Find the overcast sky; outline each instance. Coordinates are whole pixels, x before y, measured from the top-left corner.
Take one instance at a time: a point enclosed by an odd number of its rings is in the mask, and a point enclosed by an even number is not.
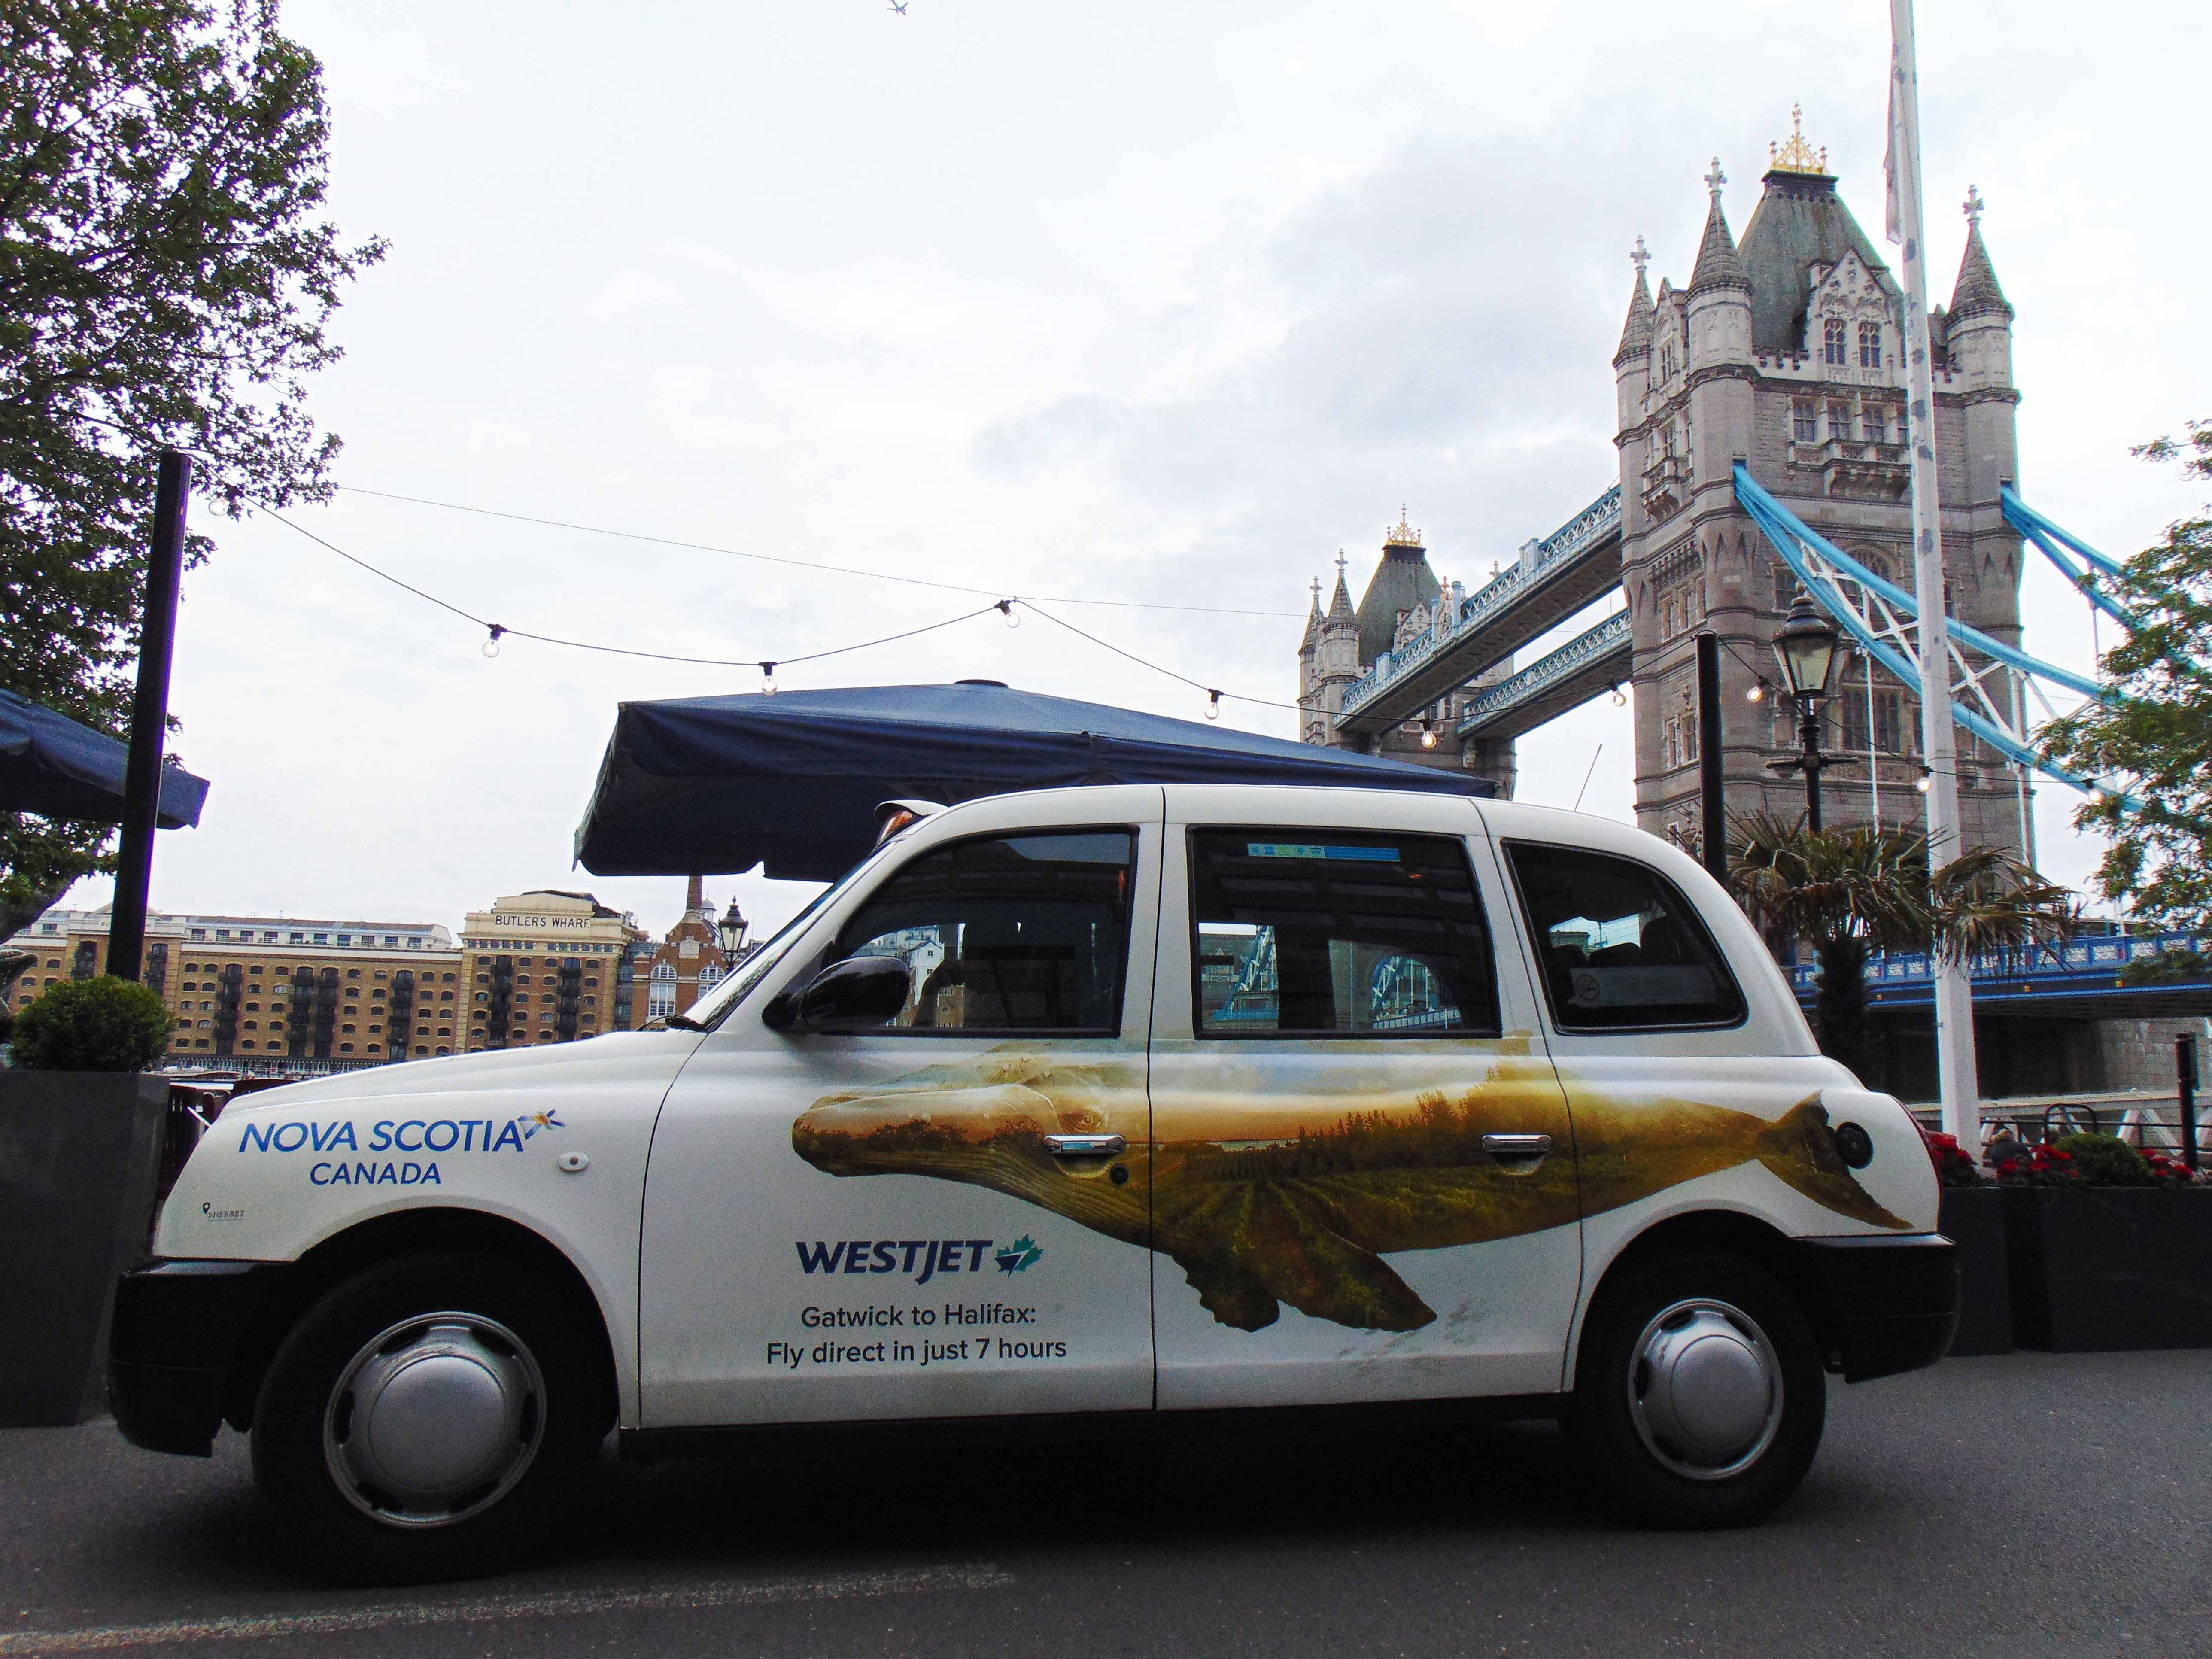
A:
[[[1085,628],[1212,684],[1287,702],[1309,582],[1344,548],[1357,594],[1402,501],[1442,576],[1474,582],[1616,480],[1611,368],[1639,234],[1678,284],[1688,278],[1716,152],[1739,234],[1794,100],[1863,224],[1880,238],[1887,6],[1330,5],[936,0],[638,5],[292,0],[285,26],[322,58],[335,124],[331,211],[346,232],[387,235],[392,255],[350,291],[336,331],[349,356],[318,384],[319,415],[347,441],[339,479],[368,489],[1024,594],[1241,608],[1279,617],[1066,606]],[[202,827],[159,838],[156,907],[446,921],[527,886],[586,886],[659,930],[681,906],[681,880],[601,880],[570,868],[569,847],[619,700],[757,690],[758,677],[511,642],[488,662],[479,633],[264,520],[209,522],[219,554],[187,580],[173,696],[183,757],[215,783]],[[1931,264],[1948,297],[1970,183],[2016,321],[2022,488],[2031,501],[2114,554],[2142,546],[2203,495],[2126,449],[2212,410],[2200,296],[2212,242],[2197,173],[2208,14],[2195,5],[1966,0],[1923,5],[1921,44]],[[350,495],[300,517],[315,532],[477,614],[546,633],[702,657],[789,659],[969,610],[962,596]],[[1031,620],[1016,632],[991,617],[903,644],[781,672],[783,687],[990,678],[1191,718],[1203,697]],[[1628,818],[1633,798],[1628,712],[1601,701],[1522,741],[1522,798],[1567,805],[1598,755],[1584,807]],[[2083,666],[2092,648],[2080,605],[2036,566],[2027,594],[2030,649]],[[2078,882],[2094,859],[2056,785],[2038,803],[2046,869]],[[759,921],[780,920],[809,889],[722,877]],[[1291,737],[1288,711],[1231,705],[1226,720]]]

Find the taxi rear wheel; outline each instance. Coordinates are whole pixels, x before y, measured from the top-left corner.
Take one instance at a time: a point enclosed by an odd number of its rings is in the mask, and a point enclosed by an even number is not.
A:
[[[441,1254],[410,1257],[373,1267],[334,1286],[309,1310],[281,1345],[260,1389],[251,1442],[256,1480],[288,1537],[331,1577],[359,1583],[398,1583],[470,1577],[496,1571],[528,1553],[551,1534],[585,1486],[612,1414],[609,1388],[578,1313],[557,1289],[526,1267],[492,1258]]]
[[[1668,1257],[1646,1265],[1603,1294],[1585,1335],[1566,1426],[1572,1448],[1600,1499],[1646,1524],[1674,1529],[1744,1526],[1765,1517],[1797,1488],[1816,1453],[1825,1421],[1826,1377],[1814,1333],[1795,1301],[1772,1276],[1747,1259],[1715,1254]]]

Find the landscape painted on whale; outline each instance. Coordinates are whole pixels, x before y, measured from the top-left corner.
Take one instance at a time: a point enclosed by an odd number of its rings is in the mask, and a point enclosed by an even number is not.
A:
[[[1813,1202],[1865,1224],[1908,1229],[1857,1183],[1838,1154],[1817,1092],[1776,1119],[1680,1098],[1577,1099],[1569,1156],[1565,1109],[1548,1068],[1504,1048],[1466,1058],[1469,1082],[1392,1094],[1286,1096],[1261,1118],[1176,1107],[1162,1120],[1223,1136],[1150,1142],[1143,1067],[1119,1059],[1002,1049],[963,1062],[931,1066],[876,1087],[825,1095],[793,1122],[793,1147],[811,1166],[839,1177],[907,1173],[983,1187],[1038,1206],[1100,1233],[1170,1256],[1218,1323],[1253,1332],[1276,1322],[1281,1304],[1346,1328],[1402,1332],[1429,1325],[1437,1316],[1382,1258],[1395,1252],[1443,1249],[1515,1237],[1625,1206],[1688,1181],[1755,1162]],[[1526,1132],[1533,1121],[1557,1122],[1558,1155],[1501,1160],[1481,1147],[1485,1133]],[[1044,1134],[1111,1133],[1127,1137],[1126,1154],[1071,1164],[1045,1150]]]

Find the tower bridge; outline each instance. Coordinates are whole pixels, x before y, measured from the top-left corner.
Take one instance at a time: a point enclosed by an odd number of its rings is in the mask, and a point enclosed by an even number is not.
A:
[[[1634,690],[1638,823],[1694,848],[1700,825],[1695,635],[1711,630],[1722,639],[1722,769],[1730,809],[1796,814],[1802,792],[1768,767],[1796,749],[1794,712],[1783,696],[1753,696],[1805,562],[1787,560],[1735,489],[1737,464],[1788,520],[1879,580],[1911,569],[1903,291],[1841,198],[1826,158],[1796,130],[1773,153],[1740,245],[1726,221],[1719,163],[1706,175],[1709,211],[1688,283],[1649,285],[1640,238],[1627,316],[1614,357],[1618,479],[1473,592],[1439,580],[1405,514],[1386,537],[1382,561],[1356,606],[1342,568],[1326,611],[1316,587],[1298,658],[1305,739],[1483,774],[1511,792],[1517,737],[1626,681]],[[1973,640],[2017,653],[2022,542],[2004,507],[2017,473],[2011,343],[2013,317],[1980,234],[1981,199],[1968,196],[1966,247],[1949,305],[1931,311],[1939,507],[1949,611]],[[1824,747],[1858,759],[1823,778],[1831,823],[1917,821],[1921,812],[1917,670],[1894,651],[1865,650],[1824,709]],[[1964,840],[2033,858],[2027,767],[1986,723],[1960,734],[1958,775]],[[1615,592],[1622,608],[1531,664],[1516,654]],[[2019,710],[2024,681],[1984,653],[1962,670]],[[1859,586],[1814,575],[1816,601],[1849,607]]]

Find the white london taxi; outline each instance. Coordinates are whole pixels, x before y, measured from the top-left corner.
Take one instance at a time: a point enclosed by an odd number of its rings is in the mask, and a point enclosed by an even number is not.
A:
[[[1677,849],[1609,821],[1507,803],[1361,790],[1116,784],[923,808],[684,1018],[580,1044],[416,1062],[292,1085],[234,1104],[204,1138],[159,1219],[155,1259],[119,1285],[110,1382],[121,1431],[141,1447],[205,1455],[222,1423],[249,1434],[256,1477],[288,1532],[328,1571],[374,1580],[491,1571],[547,1536],[612,1431],[629,1455],[681,1454],[810,1425],[1263,1407],[1335,1410],[1417,1400],[1562,1419],[1578,1458],[1620,1507],[1662,1526],[1736,1525],[1765,1515],[1801,1481],[1822,1432],[1826,1372],[1856,1381],[1932,1364],[1955,1327],[1958,1279],[1923,1138],[1901,1107],[1821,1056],[1763,942],[1718,885]]]

